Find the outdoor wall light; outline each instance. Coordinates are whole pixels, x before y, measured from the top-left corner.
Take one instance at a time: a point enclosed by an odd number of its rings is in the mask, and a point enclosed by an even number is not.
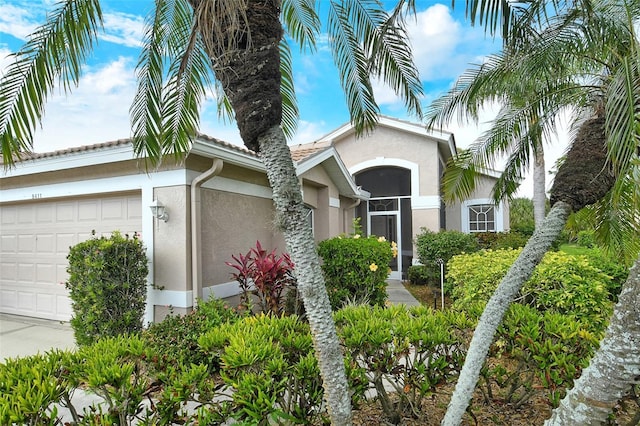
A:
[[[169,218],[169,215],[167,211],[166,212],[166,207],[157,200],[154,200],[150,207],[153,217],[154,217],[159,220],[164,220],[162,221],[167,222]]]

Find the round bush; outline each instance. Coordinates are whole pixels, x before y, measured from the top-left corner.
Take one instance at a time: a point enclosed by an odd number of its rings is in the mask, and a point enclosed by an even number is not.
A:
[[[387,285],[386,280],[389,274],[389,264],[394,256],[398,254],[396,245],[387,241],[382,237],[371,236],[363,239],[358,233],[350,237],[341,236],[319,242],[318,252],[322,259],[322,268],[331,304],[334,310],[338,309],[350,302],[361,303],[368,303],[372,305],[383,305],[387,298],[386,289]]]

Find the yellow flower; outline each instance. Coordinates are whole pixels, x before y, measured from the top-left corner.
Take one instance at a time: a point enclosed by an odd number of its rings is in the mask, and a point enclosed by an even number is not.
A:
[[[353,239],[359,239],[361,237],[360,234],[355,234],[353,237]]]
[[[383,236],[380,237],[376,240],[379,242],[385,242],[386,240],[387,239]]]
[[[392,249],[397,249],[397,243],[394,241],[391,242]]]
[[[373,272],[377,271],[378,267],[375,263],[372,263],[369,267],[369,269]]]

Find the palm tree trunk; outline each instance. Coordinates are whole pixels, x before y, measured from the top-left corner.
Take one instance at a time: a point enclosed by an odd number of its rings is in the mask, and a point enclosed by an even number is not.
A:
[[[330,304],[323,278],[312,232],[306,219],[300,186],[292,159],[282,130],[279,126],[275,126],[258,138],[261,154],[273,192],[273,200],[276,211],[276,224],[283,233],[288,251],[294,264],[298,288],[301,294],[312,333],[316,355],[323,380],[323,385],[332,425],[348,425],[351,421],[351,407],[345,368]]]
[[[604,424],[617,401],[631,390],[640,375],[640,358],[638,351],[640,344],[640,255],[631,270],[623,287],[604,338],[589,365],[575,382],[573,387],[553,412],[551,418],[545,422],[546,426],[564,425],[587,426]]]
[[[536,149],[533,170],[533,200],[534,220],[535,226],[537,229],[541,225],[545,218],[546,200],[546,192],[545,188],[546,176],[544,154],[542,146],[540,146]]]
[[[559,201],[553,207],[540,227],[537,227],[533,235],[528,241],[521,253],[509,270],[492,296],[486,306],[476,328],[461,372],[445,416],[441,424],[445,426],[455,426],[459,425],[473,395],[478,378],[496,331],[502,320],[508,308],[522,286],[530,277],[536,267],[563,229],[568,217],[572,211],[572,207],[567,203]]]
[[[540,227],[536,227],[534,234],[528,241],[520,255],[513,264],[487,304],[476,328],[456,387],[442,424],[449,426],[459,425],[472,397],[482,367],[496,331],[507,309],[518,292],[531,275],[533,271],[551,245],[560,234],[570,214],[603,198],[611,189],[615,182],[615,175],[608,170],[604,118],[596,116],[582,124],[563,164],[558,171],[551,192],[552,209]]]

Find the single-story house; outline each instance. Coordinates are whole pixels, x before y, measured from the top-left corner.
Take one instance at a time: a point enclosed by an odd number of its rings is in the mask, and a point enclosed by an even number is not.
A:
[[[147,321],[161,320],[169,311],[180,313],[190,310],[197,299],[214,295],[221,298],[233,297],[239,293],[238,285],[229,278],[232,271],[225,263],[233,254],[245,253],[259,240],[265,248],[285,250],[284,238],[273,226],[271,192],[261,160],[253,151],[200,134],[183,162],[167,163],[157,170],[146,171],[143,159],[136,159],[128,139],[46,153],[33,154],[0,176],[0,312],[58,320],[68,320],[72,314],[65,283],[68,248],[90,237],[93,231],[102,236],[117,230],[123,233],[139,233],[147,249],[150,263]],[[397,241],[401,254],[392,266],[392,278],[401,278],[414,258],[413,240],[423,227],[433,230],[453,229],[467,232],[508,230],[508,208],[506,204],[494,205],[489,198],[491,184],[495,177],[487,174],[473,197],[463,203],[444,206],[440,196],[440,181],[445,163],[457,151],[453,134],[428,132],[422,125],[381,116],[378,128],[365,136],[356,139],[352,125],[346,124],[315,142],[291,147],[316,241],[350,232],[353,219],[359,216],[365,232]],[[165,206],[166,217],[157,218],[152,214],[151,205]]]

